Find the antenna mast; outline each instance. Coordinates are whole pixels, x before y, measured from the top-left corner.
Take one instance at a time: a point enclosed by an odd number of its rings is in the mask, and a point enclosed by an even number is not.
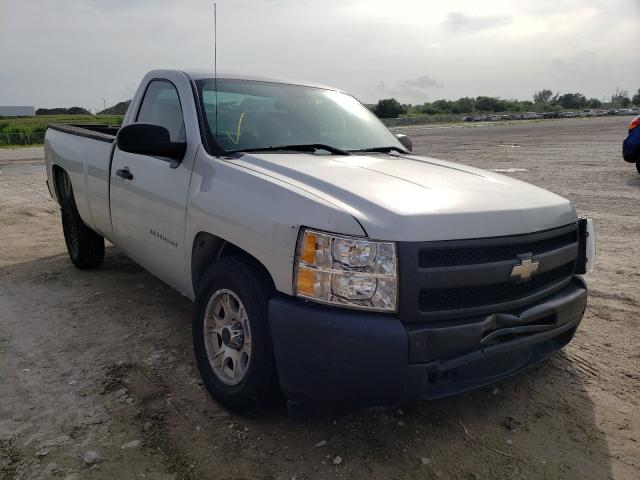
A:
[[[218,100],[217,77],[217,5],[214,1],[214,78],[215,100],[215,137],[217,137],[218,131]],[[217,143],[217,138],[215,139],[216,143]]]

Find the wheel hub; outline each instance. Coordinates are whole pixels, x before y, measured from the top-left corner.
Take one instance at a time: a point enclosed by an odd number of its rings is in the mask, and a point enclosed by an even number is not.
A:
[[[203,323],[203,331],[207,356],[213,372],[219,380],[228,385],[236,385],[243,381],[250,367],[252,348],[252,338],[250,324],[247,312],[239,296],[230,290],[225,288],[215,291],[211,296],[205,310],[205,317]]]
[[[242,347],[244,341],[244,335],[243,328],[241,323],[236,321],[232,324],[224,327],[221,333],[222,340],[225,346],[238,350]]]

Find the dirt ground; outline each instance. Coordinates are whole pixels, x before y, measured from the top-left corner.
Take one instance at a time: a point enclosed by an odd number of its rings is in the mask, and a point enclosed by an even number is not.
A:
[[[192,358],[190,330],[191,303],[122,255],[116,247],[108,247],[104,266],[91,272],[75,270],[66,256],[57,207],[48,195],[41,149],[0,150],[0,479],[309,479],[364,478],[370,479],[640,479],[640,175],[620,158],[627,117],[459,127],[402,129],[414,138],[415,152],[490,169],[519,169],[506,173],[571,198],[582,215],[594,218],[598,234],[598,271],[586,277],[591,289],[586,316],[572,344],[543,364],[505,382],[461,396],[408,409],[379,408],[321,423],[293,423],[283,407],[258,418],[244,418],[227,412],[205,393]]]

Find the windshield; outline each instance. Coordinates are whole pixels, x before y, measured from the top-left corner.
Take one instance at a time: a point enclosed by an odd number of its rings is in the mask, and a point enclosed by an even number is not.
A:
[[[359,150],[391,147],[405,151],[403,146],[372,112],[352,96],[334,90],[268,82],[244,80],[217,79],[217,94],[216,93],[213,78],[197,82],[207,135],[216,142],[218,146],[227,152],[277,147],[311,145],[325,145],[336,150]],[[216,100],[218,107],[216,123]]]

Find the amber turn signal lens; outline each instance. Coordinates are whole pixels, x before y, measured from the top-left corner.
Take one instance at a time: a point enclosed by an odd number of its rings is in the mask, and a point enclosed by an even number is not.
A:
[[[309,295],[314,295],[315,291],[316,275],[314,271],[302,268],[300,268],[298,272],[297,279],[297,292],[302,294]]]
[[[300,260],[305,263],[309,265],[314,265],[316,260],[316,236],[313,234],[305,232],[303,236],[301,248],[300,253]]]

